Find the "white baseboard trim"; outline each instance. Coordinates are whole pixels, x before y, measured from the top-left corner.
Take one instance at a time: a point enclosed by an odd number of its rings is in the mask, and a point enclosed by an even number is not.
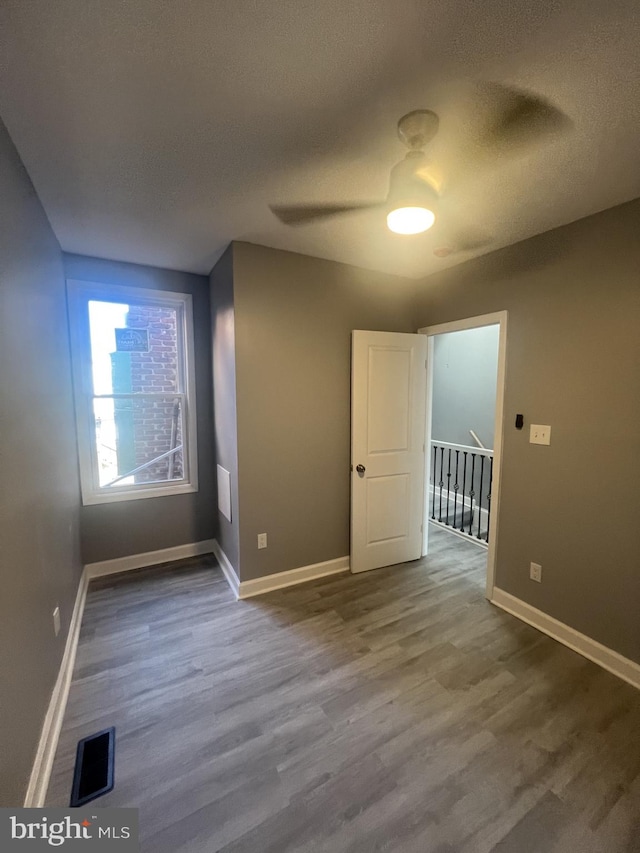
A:
[[[478,546],[486,552],[489,544],[483,540],[477,539],[475,535],[469,535],[469,534],[437,520],[429,519],[429,524],[430,524],[437,528],[445,531],[471,544]]]
[[[40,808],[44,806],[52,768],[68,698],[89,582],[94,578],[214,552],[214,540],[205,540],[200,542],[85,565],[79,583],[62,660],[45,717],[24,801],[24,808]]]
[[[269,575],[261,578],[241,582],[233,566],[217,540],[213,540],[213,552],[236,599],[241,600],[330,575],[349,571],[351,559],[347,556]]]
[[[214,544],[215,540],[211,539],[133,555],[104,561],[87,564],[85,568],[89,580],[95,578],[142,568],[210,553],[214,553]]]
[[[213,546],[212,550],[237,601],[240,596],[240,582],[233,566],[226,555],[216,539],[212,540]]]
[[[350,567],[350,559],[348,555],[340,558],[309,565],[286,571],[273,574],[260,578],[240,582],[238,598],[244,599],[327,576],[348,571]]]
[[[454,502],[457,508],[456,512],[459,512],[464,506],[464,511],[477,507],[477,502],[466,495],[461,494],[460,492],[456,493],[454,489],[447,490],[447,488],[443,487],[441,496],[444,506],[443,511],[446,512],[446,504],[449,503],[449,513],[453,513]],[[439,511],[440,492],[439,487],[435,490],[433,483],[429,483],[428,490],[428,495],[429,507],[432,507],[435,493],[435,506]]]
[[[502,609],[534,627],[617,676],[640,690],[640,664],[636,663],[517,598],[494,586],[491,602]]]
[[[67,702],[74,666],[83,613],[85,605],[88,582],[87,572],[83,571],[79,583],[62,660],[46,714],[24,802],[24,808],[40,808],[44,806],[51,773]]]

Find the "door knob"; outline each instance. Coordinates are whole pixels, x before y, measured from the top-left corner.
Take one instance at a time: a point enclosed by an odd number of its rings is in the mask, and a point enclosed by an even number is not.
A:
[[[356,465],[356,470],[358,474],[362,475],[365,473],[366,469],[364,465],[360,464]]]

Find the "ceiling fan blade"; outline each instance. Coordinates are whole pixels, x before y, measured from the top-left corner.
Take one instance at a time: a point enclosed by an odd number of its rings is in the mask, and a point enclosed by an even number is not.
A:
[[[566,114],[546,99],[534,93],[490,82],[479,87],[479,97],[487,103],[487,118],[476,142],[484,148],[496,148],[499,154],[518,154],[523,150],[537,144],[546,138],[569,130],[572,126],[572,122]]]
[[[381,206],[382,202],[369,202],[371,203],[351,204],[301,205],[291,206],[270,206],[270,209],[283,224],[290,225],[299,225],[342,214],[376,208]]]
[[[486,171],[495,168],[504,162],[524,155],[533,149],[564,134],[572,128],[573,122],[564,112],[540,95],[497,83],[483,83],[457,92],[451,97],[449,114],[441,121],[442,130],[435,142],[432,161],[428,167],[443,195],[460,193]]]

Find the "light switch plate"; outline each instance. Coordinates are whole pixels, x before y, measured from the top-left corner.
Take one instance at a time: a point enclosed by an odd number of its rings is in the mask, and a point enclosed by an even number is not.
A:
[[[530,443],[542,445],[550,445],[550,433],[551,429],[550,425],[544,425],[532,424],[530,427]]]

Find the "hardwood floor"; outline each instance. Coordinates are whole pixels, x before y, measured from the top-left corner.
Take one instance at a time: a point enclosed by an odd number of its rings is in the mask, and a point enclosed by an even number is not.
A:
[[[76,740],[106,726],[116,725],[116,782],[114,790],[94,805],[139,807],[142,850],[157,853],[196,851],[235,853],[483,853],[628,853],[640,851],[640,692],[485,601],[483,594],[485,551],[440,530],[433,530],[431,555],[422,561],[359,575],[338,575],[236,604],[214,559],[207,557],[104,579],[90,586],[70,696],[46,804],[68,805]]]

